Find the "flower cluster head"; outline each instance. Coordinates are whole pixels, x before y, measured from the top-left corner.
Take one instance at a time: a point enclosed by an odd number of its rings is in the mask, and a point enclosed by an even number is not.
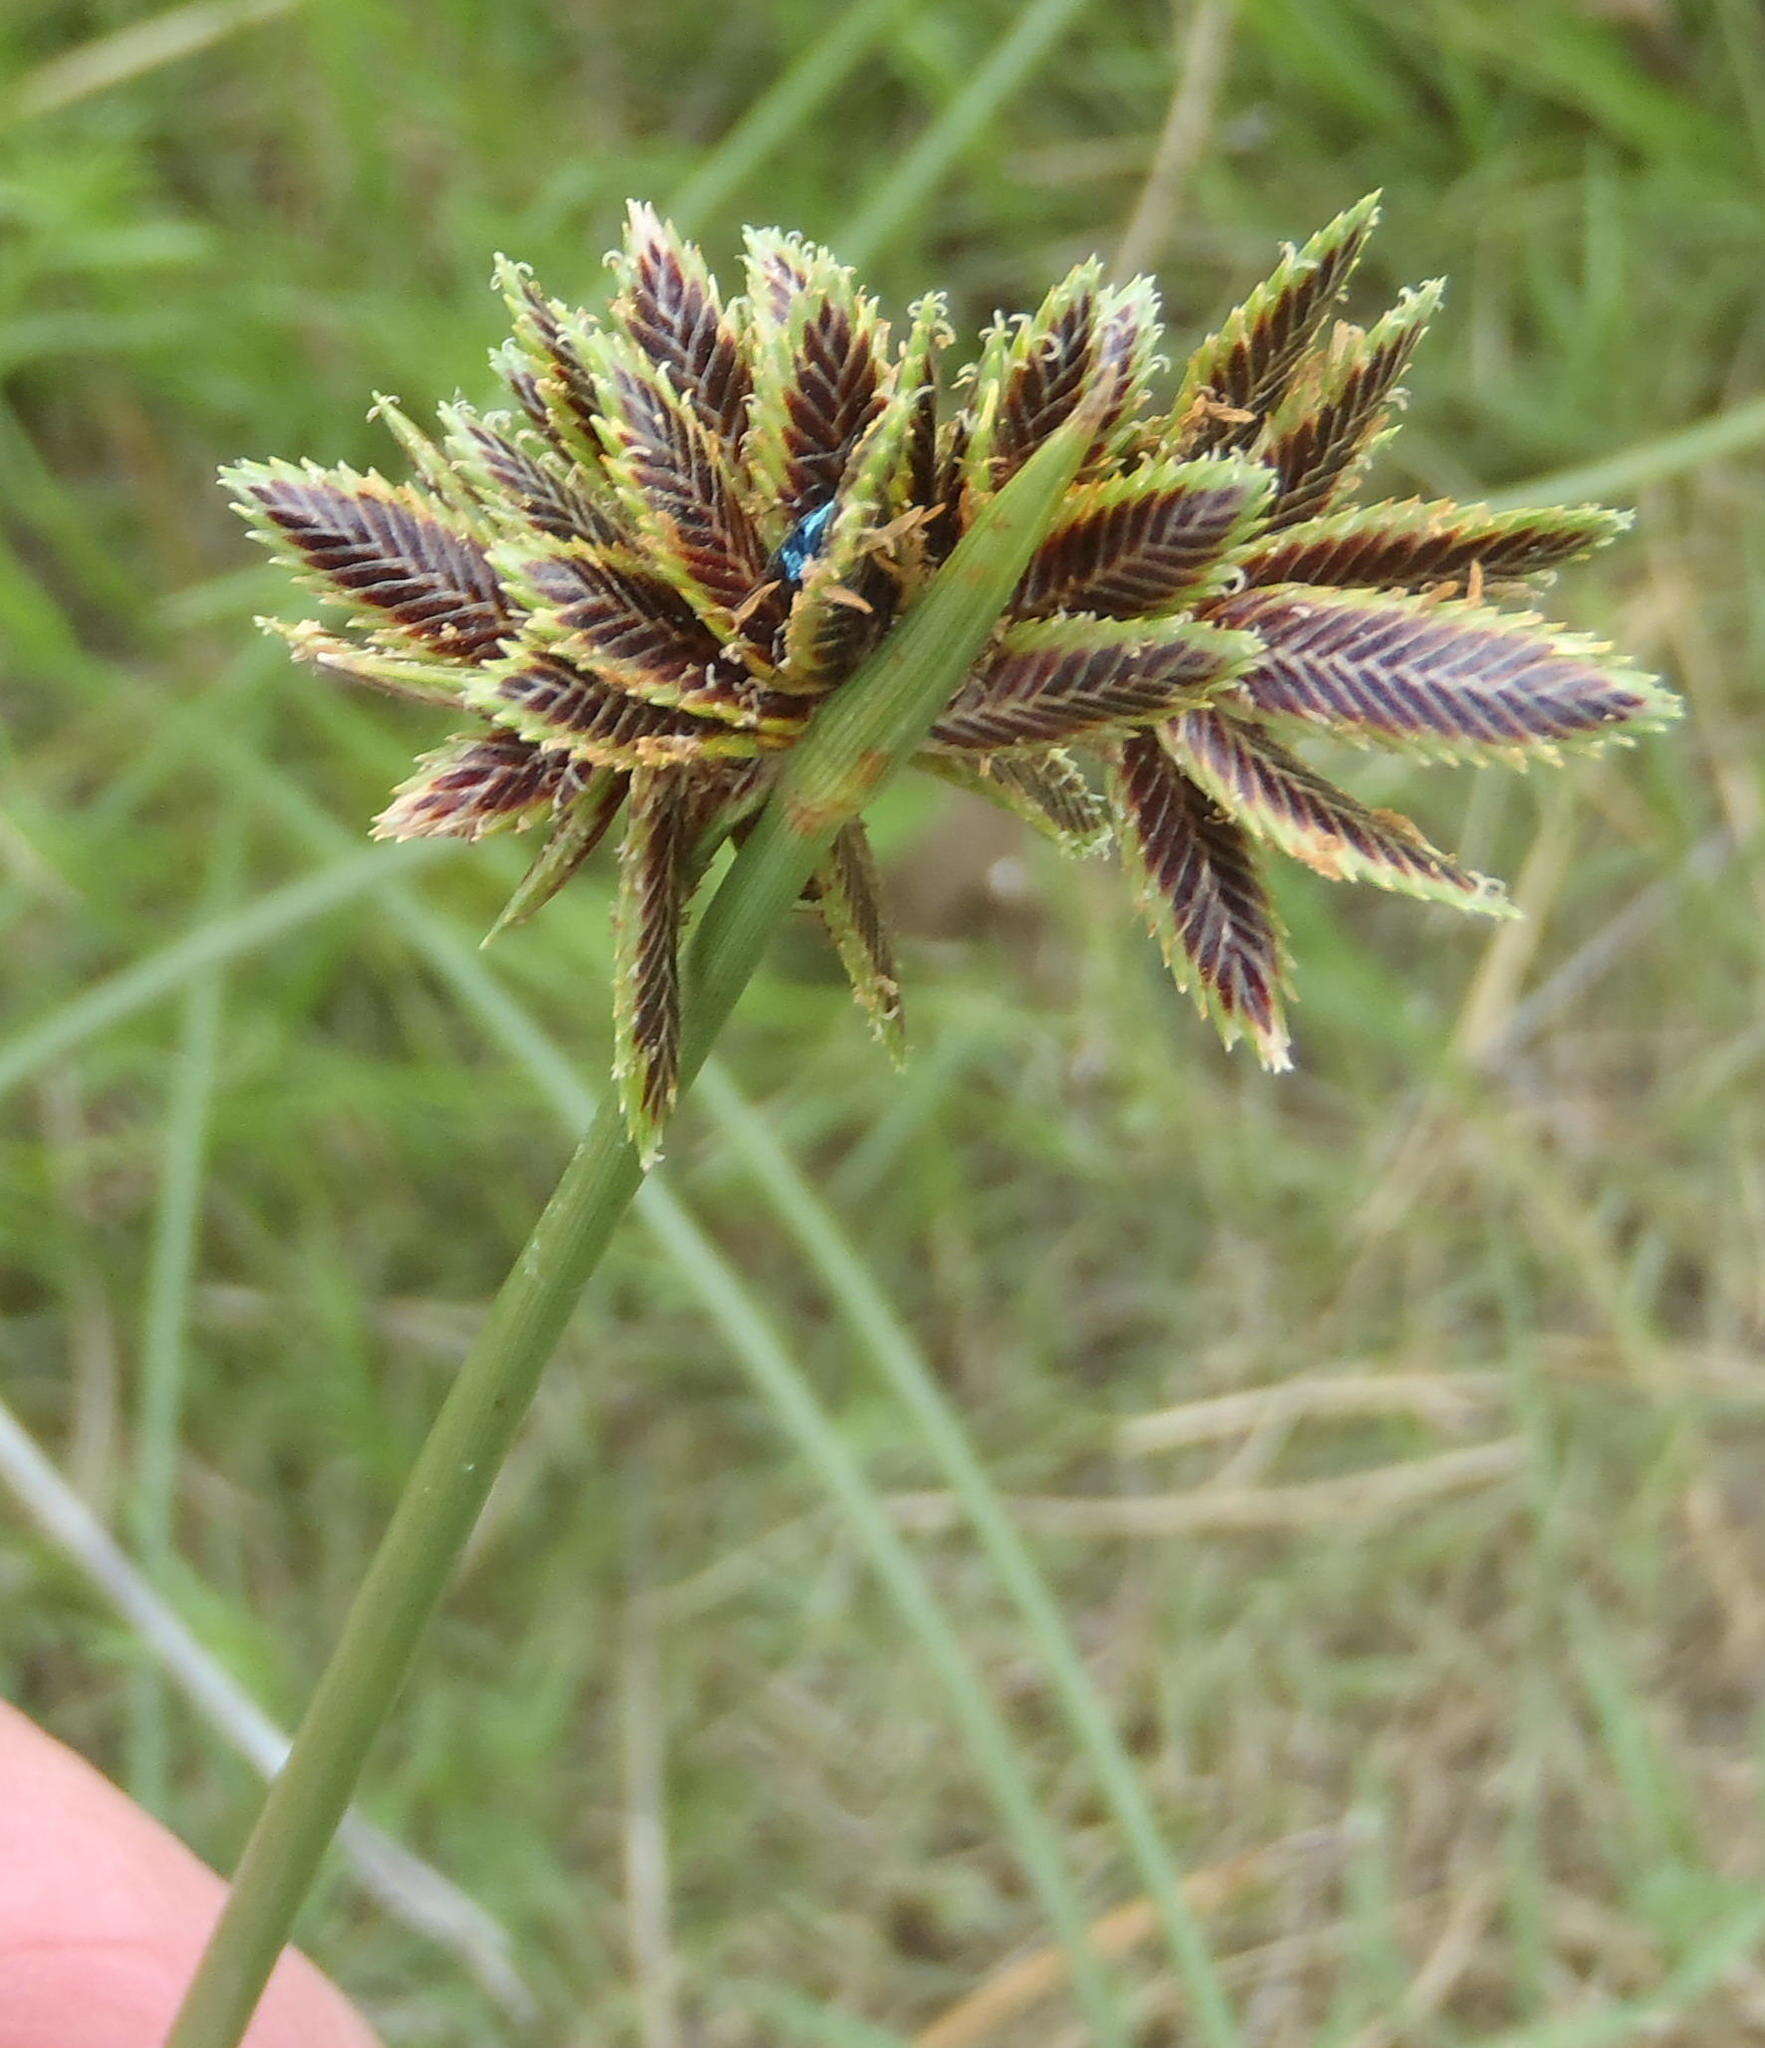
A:
[[[1595,642],[1554,630],[1527,608],[1533,580],[1612,538],[1625,518],[1591,506],[1502,513],[1440,501],[1347,503],[1370,452],[1387,433],[1439,286],[1420,287],[1365,330],[1333,316],[1376,217],[1368,199],[1289,252],[1160,398],[1159,303],[1148,280],[1109,285],[1096,262],[1079,265],[1030,316],[995,319],[972,366],[951,377],[944,301],[922,298],[897,338],[845,267],[796,235],[749,232],[742,295],[725,302],[698,251],[637,204],[602,318],[550,300],[521,266],[502,266],[514,334],[495,359],[519,411],[443,406],[434,440],[379,401],[415,472],[412,481],[286,462],[238,464],[225,478],[255,530],[349,621],[276,628],[320,667],[454,708],[467,728],[425,758],[376,823],[388,838],[541,827],[543,844],[503,921],[527,916],[563,884],[621,817],[616,924],[618,1069],[633,1127],[653,1134],[673,1102],[678,1060],[678,950],[687,906],[717,846],[749,829],[787,752],[944,561],[980,508],[1082,404],[1096,424],[1078,478],[980,658],[943,711],[916,765],[997,802],[1077,852],[1118,849],[1170,968],[1230,1041],[1244,1034],[1271,1068],[1287,1065],[1282,934],[1261,871],[1270,848],[1326,873],[1493,915],[1508,909],[1500,886],[1459,866],[1402,817],[1363,805],[1295,751],[1310,734],[1444,758],[1525,760],[1658,724],[1674,701]],[[874,1024],[891,1041],[900,1030],[899,986],[863,824],[841,829],[808,891]]]

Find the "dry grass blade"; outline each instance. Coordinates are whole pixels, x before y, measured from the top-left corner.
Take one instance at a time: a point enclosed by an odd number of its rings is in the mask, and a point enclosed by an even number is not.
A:
[[[680,2009],[681,1968],[675,1938],[667,1822],[666,1723],[655,1601],[646,1586],[633,1586],[626,1601],[620,1660],[619,1711],[625,1796],[624,1853],[627,1925],[637,1988],[644,2048],[679,2048],[683,2038]]]
[[[1481,1414],[1504,1403],[1511,1383],[1502,1372],[1342,1372],[1301,1375],[1271,1384],[1194,1401],[1129,1419],[1117,1426],[1112,1440],[1119,1454],[1135,1456],[1217,1442],[1261,1430],[1309,1420],[1354,1420],[1402,1413],[1449,1430],[1461,1430]]]
[[[1006,1965],[913,2036],[913,2048],[973,2048],[1065,1986],[1068,1970],[1064,1952],[1050,1946]],[[1309,1830],[1188,1873],[1181,1882],[1184,1901],[1197,1914],[1217,1914],[1295,1862],[1337,1847],[1342,1838],[1340,1829]],[[1099,1956],[1121,1958],[1148,1944],[1158,1932],[1159,1918],[1150,1900],[1140,1897],[1114,1909],[1093,1922],[1090,1937]]]
[[[237,32],[277,18],[296,7],[300,0],[193,0],[84,43],[39,65],[13,90],[7,110],[15,119],[50,115],[93,95],[105,92],[206,49]]]
[[[1165,248],[1189,175],[1206,150],[1220,90],[1227,71],[1239,0],[1198,0],[1187,11],[1187,26],[1178,54],[1176,87],[1133,213],[1123,232],[1111,267],[1114,275],[1126,279],[1153,265]]]
[[[1404,1516],[1461,1493],[1497,1486],[1518,1476],[1526,1467],[1528,1448],[1524,1438],[1512,1437],[1464,1449],[1390,1464],[1338,1477],[1262,1487],[1211,1486],[1165,1495],[1125,1497],[1016,1496],[1008,1501],[1015,1520],[1025,1529],[1056,1536],[1153,1539],[1192,1535],[1282,1533],[1371,1525]],[[921,1533],[942,1533],[958,1525],[961,1511],[953,1496],[942,1492],[893,1494],[889,1503],[899,1525]]]

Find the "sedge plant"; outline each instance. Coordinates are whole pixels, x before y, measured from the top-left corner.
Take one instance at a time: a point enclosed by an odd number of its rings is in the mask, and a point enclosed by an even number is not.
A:
[[[1169,380],[1154,288],[1082,263],[1028,316],[995,319],[970,366],[952,376],[944,301],[920,299],[897,335],[845,266],[793,234],[749,232],[741,295],[725,300],[699,252],[635,204],[603,318],[552,300],[520,265],[500,266],[514,334],[494,359],[515,401],[507,413],[444,405],[434,435],[377,401],[412,468],[409,481],[291,461],[239,463],[225,480],[256,535],[340,616],[272,627],[319,669],[450,710],[461,726],[396,792],[374,828],[390,839],[535,831],[538,850],[496,928],[529,919],[615,836],[615,1094],[573,1156],[437,1418],[249,1846],[168,2048],[231,2048],[243,2030],[565,1321],[774,931],[801,905],[825,927],[867,1019],[892,1053],[902,1047],[902,988],[863,812],[887,778],[908,767],[993,801],[1075,854],[1118,857],[1165,961],[1224,1037],[1286,1067],[1286,950],[1263,867],[1278,852],[1323,873],[1493,916],[1512,914],[1500,884],[1466,869],[1400,816],[1366,805],[1304,758],[1310,737],[1447,759],[1524,763],[1634,735],[1671,717],[1675,700],[1596,641],[1552,628],[1531,608],[1542,578],[1615,536],[1625,517],[1593,506],[1500,512],[1442,501],[1354,501],[1441,290],[1424,284],[1365,329],[1336,315],[1377,215],[1368,198],[1295,250]]]

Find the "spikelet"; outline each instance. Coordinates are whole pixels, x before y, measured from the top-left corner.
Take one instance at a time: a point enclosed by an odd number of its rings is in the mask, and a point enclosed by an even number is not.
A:
[[[382,836],[476,836],[536,828],[540,848],[495,929],[523,923],[567,883],[619,821],[616,1034],[620,1095],[640,1148],[653,1157],[679,1085],[679,935],[718,846],[749,831],[785,757],[954,549],[973,514],[1082,405],[1094,424],[1079,475],[993,633],[916,759],[925,773],[989,799],[1075,855],[1117,849],[1169,968],[1227,1039],[1248,1038],[1269,1067],[1287,1064],[1285,946],[1262,863],[1279,853],[1313,871],[1489,916],[1510,914],[1499,885],[1457,864],[1401,816],[1366,806],[1301,756],[1312,735],[1429,758],[1526,762],[1643,733],[1675,714],[1674,699],[1595,640],[1554,628],[1531,610],[1538,580],[1613,538],[1627,520],[1591,506],[1498,512],[1441,501],[1346,503],[1398,414],[1410,361],[1440,292],[1424,285],[1365,330],[1336,316],[1377,214],[1368,197],[1294,250],[1194,354],[1163,411],[1149,397],[1161,364],[1158,298],[1144,278],[1116,286],[1082,262],[1027,315],[994,319],[968,372],[939,376],[949,332],[938,295],[913,305],[898,337],[835,256],[794,234],[749,232],[742,293],[726,300],[702,255],[649,207],[633,203],[604,319],[549,297],[522,265],[497,264],[514,334],[494,358],[515,400],[507,414],[444,404],[432,438],[386,396],[374,408],[409,462],[411,481],[311,463],[239,463],[223,477],[257,538],[338,616],[267,624],[307,665],[478,722],[423,757],[374,825]],[[900,1049],[901,987],[868,839],[854,818],[833,841],[808,891],[867,1016],[892,1053]]]

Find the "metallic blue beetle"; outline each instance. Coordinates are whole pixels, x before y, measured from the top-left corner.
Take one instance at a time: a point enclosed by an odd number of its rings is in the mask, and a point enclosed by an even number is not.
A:
[[[772,563],[779,580],[790,590],[799,590],[809,563],[820,554],[827,540],[836,504],[831,499],[798,519],[779,547]]]

